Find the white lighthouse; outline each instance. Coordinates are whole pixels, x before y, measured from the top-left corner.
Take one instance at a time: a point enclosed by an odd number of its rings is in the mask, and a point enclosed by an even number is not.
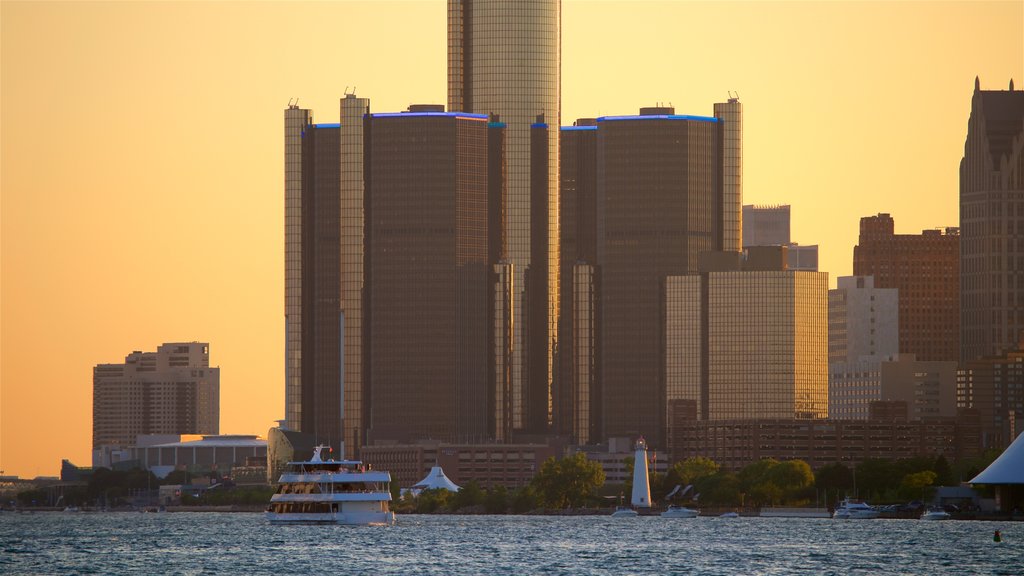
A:
[[[633,483],[631,503],[634,508],[650,508],[651,504],[649,480],[647,461],[647,449],[645,440],[641,436],[636,443],[633,476]]]

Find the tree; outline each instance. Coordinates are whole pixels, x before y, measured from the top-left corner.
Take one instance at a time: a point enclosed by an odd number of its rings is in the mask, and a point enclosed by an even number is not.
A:
[[[432,513],[447,506],[453,494],[444,488],[437,488],[435,489],[428,489],[422,490],[416,498],[415,503],[415,511],[418,513]]]
[[[795,459],[781,462],[769,470],[768,475],[771,482],[781,489],[784,498],[790,502],[804,497],[814,482],[814,476],[809,465],[803,460]]]
[[[539,507],[539,498],[531,486],[528,485],[514,492],[512,499],[512,510],[516,513],[526,513]]]
[[[932,469],[936,474],[936,484],[940,486],[951,486],[956,484],[956,479],[954,475],[953,470],[946,458],[942,455],[939,455],[935,460]]]
[[[842,491],[847,491],[852,492],[854,484],[853,479],[853,471],[842,463],[835,463],[822,466],[818,471],[815,478],[815,485],[817,489],[838,493]]]
[[[544,506],[552,508],[580,507],[595,497],[598,489],[604,484],[605,476],[599,463],[589,460],[584,453],[578,452],[571,456],[556,461],[553,457],[545,461],[540,470],[531,482],[531,486]]]
[[[918,472],[905,475],[900,484],[899,491],[901,496],[907,500],[918,499],[924,500],[929,499],[932,491],[932,487],[937,477],[936,473],[930,470]]]
[[[484,493],[479,484],[476,480],[471,480],[460,489],[451,499],[451,506],[454,510],[481,505],[484,500]]]
[[[505,514],[508,510],[508,492],[505,487],[499,485],[487,491],[487,493],[484,498],[484,503],[485,511],[489,514]]]

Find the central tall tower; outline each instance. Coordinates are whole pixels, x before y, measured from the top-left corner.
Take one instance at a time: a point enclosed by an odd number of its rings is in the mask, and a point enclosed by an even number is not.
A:
[[[448,0],[448,110],[497,115],[506,126],[507,195],[503,217],[506,241],[504,260],[512,269],[512,343],[509,361],[509,398],[498,400],[499,405],[507,400],[512,429],[541,433],[551,425],[553,360],[557,344],[557,323],[559,304],[559,240],[558,217],[560,94],[560,0]],[[531,209],[531,126],[545,123],[552,127],[547,133],[547,201],[542,213]],[[547,227],[546,251],[532,245],[531,222]],[[545,294],[526,293],[530,270],[545,277]],[[527,332],[528,316],[536,316],[538,307],[544,308],[546,329]],[[546,349],[545,357],[526,356],[526,350]],[[539,253],[545,254],[544,261],[536,262]]]

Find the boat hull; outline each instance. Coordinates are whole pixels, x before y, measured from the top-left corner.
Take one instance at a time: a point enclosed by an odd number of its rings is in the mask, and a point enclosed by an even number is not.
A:
[[[319,524],[352,525],[386,526],[395,525],[395,516],[393,512],[362,512],[340,513],[278,513],[267,511],[264,516],[273,525],[300,524]]]
[[[661,513],[661,517],[666,518],[682,518],[686,519],[691,518],[695,518],[699,516],[699,511],[697,510],[682,508],[684,509],[670,509]]]
[[[926,521],[937,521],[946,520],[950,519],[950,514],[943,512],[929,512],[922,515],[920,519]]]
[[[637,517],[638,513],[634,510],[616,510],[611,516],[615,518]]]

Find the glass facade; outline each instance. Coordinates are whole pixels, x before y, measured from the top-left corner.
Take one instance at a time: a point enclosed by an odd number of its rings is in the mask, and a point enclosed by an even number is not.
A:
[[[742,238],[743,225],[742,220],[743,213],[742,206],[742,104],[735,98],[730,98],[727,103],[714,103],[714,116],[720,120],[722,203],[721,221],[722,225],[722,250],[731,251],[740,251],[743,245]]]
[[[288,426],[299,430],[302,414],[302,382],[301,375],[302,341],[301,297],[302,283],[302,133],[312,121],[311,111],[291,105],[285,111],[284,149],[285,153],[285,338],[286,345],[285,372],[285,418]]]
[[[791,418],[826,418],[828,414],[827,343],[827,273],[784,271],[761,272],[732,272],[710,273],[708,279],[708,380],[709,402],[708,419]]]
[[[671,423],[672,410],[684,404],[678,401],[692,401],[694,406],[705,406],[698,414],[706,412],[706,392],[702,383],[706,379],[704,357],[705,329],[703,318],[702,294],[703,278],[699,275],[671,276],[666,278],[665,332],[666,354],[665,368],[666,386],[666,422]]]
[[[561,4],[559,0],[448,0],[448,109],[498,115],[506,126],[507,201],[504,217],[508,260],[513,266],[513,340],[511,363],[511,413],[513,429],[528,429],[530,424],[551,423],[550,401],[531,405],[544,407],[545,415],[528,415],[528,388],[536,388],[539,384],[530,382],[526,367],[525,273],[531,265],[546,268],[547,291],[530,297],[533,306],[546,311],[548,328],[545,338],[545,358],[531,359],[545,366],[544,396],[550,395],[559,303],[558,275],[558,130],[548,130],[547,168],[548,188],[546,214],[534,215],[546,221],[548,231],[545,261],[532,263],[531,236],[531,126],[540,114],[553,126],[560,125],[560,28]]]
[[[343,357],[341,370],[343,386],[342,409],[344,425],[345,458],[355,458],[366,439],[367,416],[369,408],[366,391],[369,383],[364,380],[365,352],[363,344],[365,339],[363,274],[364,258],[364,117],[369,111],[369,99],[348,95],[341,100],[340,152],[341,174],[341,268],[342,337]]]
[[[341,284],[340,269],[341,230],[340,225],[340,174],[339,170],[340,130],[336,125],[324,126],[308,125],[302,135],[302,268],[304,272],[301,293],[302,330],[301,387],[302,408],[299,429],[332,446],[340,446],[343,439],[342,428],[341,332],[340,295]]]
[[[488,228],[489,206],[489,129],[486,115],[427,114],[370,115],[368,122],[367,173],[366,278],[370,389],[370,439],[371,443],[412,442],[428,438],[449,442],[490,439],[488,427],[490,307],[492,294]]]
[[[663,310],[665,277],[697,272],[698,253],[721,248],[721,189],[719,183],[718,120],[710,118],[663,115],[599,118],[597,134],[597,258],[601,293],[599,319],[601,398],[604,437],[643,435],[651,446],[663,446],[665,423],[665,392],[663,375],[665,343]]]

